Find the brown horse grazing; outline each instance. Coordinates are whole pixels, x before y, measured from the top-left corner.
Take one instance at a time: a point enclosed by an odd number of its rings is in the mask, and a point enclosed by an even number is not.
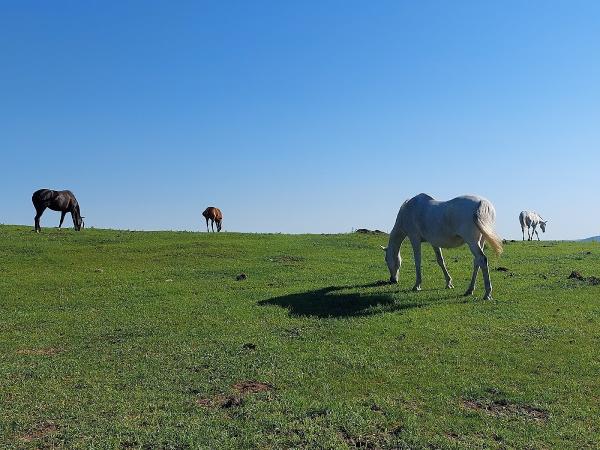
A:
[[[208,225],[209,219],[211,222],[212,231],[214,232],[214,224],[216,221],[217,227],[217,231],[220,232],[221,230],[223,216],[221,210],[215,207],[207,207],[202,214],[205,217],[207,226],[207,232],[210,232]]]
[[[80,231],[84,226],[83,218],[80,214],[80,207],[73,193],[67,190],[61,191],[57,191],[46,189],[39,189],[32,196],[32,201],[36,210],[35,223],[35,231],[39,233],[41,229],[40,224],[40,219],[46,208],[56,211],[61,211],[61,217],[59,227],[61,228],[66,213],[70,212],[72,217],[75,230]]]

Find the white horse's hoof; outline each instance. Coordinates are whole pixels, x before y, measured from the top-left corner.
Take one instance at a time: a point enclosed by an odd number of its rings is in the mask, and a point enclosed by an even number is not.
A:
[[[486,294],[483,298],[483,300],[493,300],[491,294]]]
[[[454,287],[455,286],[451,283],[449,283],[446,285],[446,289],[453,289]]]
[[[422,290],[420,286],[414,286],[412,289],[412,291],[417,292],[417,291],[421,291]]]

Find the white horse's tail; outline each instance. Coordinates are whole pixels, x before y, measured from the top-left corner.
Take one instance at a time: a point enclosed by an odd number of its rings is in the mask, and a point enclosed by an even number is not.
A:
[[[474,222],[482,234],[485,240],[493,249],[496,254],[500,255],[503,251],[501,238],[496,233],[493,227],[495,219],[495,211],[493,206],[488,200],[482,200],[479,205],[474,215]]]

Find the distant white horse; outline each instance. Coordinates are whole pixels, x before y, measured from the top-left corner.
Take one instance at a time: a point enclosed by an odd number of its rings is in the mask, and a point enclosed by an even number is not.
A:
[[[484,277],[485,291],[484,299],[491,299],[492,286],[489,275],[488,262],[483,250],[486,240],[499,255],[502,251],[502,242],[494,230],[495,210],[490,201],[477,196],[461,196],[445,202],[437,201],[427,194],[420,194],[404,202],[399,211],[387,247],[381,247],[385,252],[385,258],[390,274],[390,282],[397,283],[401,264],[400,247],[406,236],[410,240],[414,253],[416,272],[416,280],[413,291],[421,291],[421,242],[429,242],[433,247],[438,262],[446,279],[446,288],[453,288],[452,279],[446,267],[441,248],[453,248],[467,243],[474,257],[474,264],[471,282],[465,294],[467,296],[473,293],[479,268],[481,268]]]
[[[532,240],[535,232],[539,242],[539,234],[535,228],[539,225],[543,232],[545,233],[545,230],[547,222],[542,219],[536,212],[528,211],[522,211],[519,216],[519,221],[522,229],[523,237],[524,242],[524,234],[525,228],[527,228],[528,234],[528,241]],[[532,229],[531,235],[529,230],[530,226]]]

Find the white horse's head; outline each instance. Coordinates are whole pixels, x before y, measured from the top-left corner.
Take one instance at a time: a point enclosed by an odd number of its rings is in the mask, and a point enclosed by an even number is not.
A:
[[[399,252],[394,255],[390,248],[391,247],[386,247],[380,246],[385,253],[385,260],[389,270],[390,274],[390,283],[398,283],[398,278],[401,262]]]
[[[545,234],[546,226],[546,225],[548,221],[541,221],[540,223],[540,227]]]

